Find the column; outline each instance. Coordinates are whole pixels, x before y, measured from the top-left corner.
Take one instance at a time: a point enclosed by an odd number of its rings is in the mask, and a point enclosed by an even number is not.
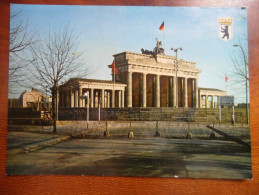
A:
[[[95,92],[94,105],[95,108],[98,108],[99,100],[99,91],[96,90]]]
[[[212,95],[212,108],[214,108],[214,95]]]
[[[208,108],[208,96],[206,94],[205,99],[205,108]]]
[[[121,90],[119,90],[118,93],[118,107],[121,108]]]
[[[112,90],[112,108],[115,108],[115,90]]]
[[[78,107],[78,90],[76,88],[75,91],[74,97],[75,103],[75,107]]]
[[[198,108],[198,96],[199,98],[198,93],[198,79],[195,79],[195,108]]]
[[[124,95],[125,91],[123,89],[121,92],[121,107],[124,108]]]
[[[187,84],[187,78],[184,78],[184,103],[185,101],[184,107],[187,108],[188,106],[188,97]]]
[[[128,78],[127,81],[128,79],[127,85],[128,83],[127,90],[127,107],[132,107],[132,72],[128,72]]]
[[[71,104],[71,108],[75,107],[74,106],[74,94],[73,89],[70,89],[70,93],[71,99],[70,97],[71,102],[70,100]]]
[[[221,107],[220,106],[219,101],[219,96],[217,96],[217,108]]]
[[[82,107],[82,99],[79,97],[82,96],[82,89],[83,88],[79,87],[78,101],[78,107]]]
[[[156,107],[160,107],[160,75],[156,75]]]
[[[178,103],[176,102],[177,98],[176,98],[178,94],[176,84],[176,77],[173,77],[173,107],[177,107],[176,108],[178,107]]]
[[[142,84],[143,84],[142,88],[143,90],[143,96],[142,96],[143,98],[142,103],[143,101],[143,105],[141,106],[146,107],[147,102],[147,98],[146,83],[146,73],[143,73],[143,80]]]
[[[95,89],[91,88],[91,108],[95,107],[94,106],[94,90]]]
[[[110,91],[107,91],[107,108],[110,108]]]
[[[171,76],[169,79],[169,107],[173,107],[173,79]]]
[[[104,107],[105,103],[103,102],[105,102],[105,98],[104,93],[105,93],[104,89],[101,89],[101,107],[104,108],[105,106]]]

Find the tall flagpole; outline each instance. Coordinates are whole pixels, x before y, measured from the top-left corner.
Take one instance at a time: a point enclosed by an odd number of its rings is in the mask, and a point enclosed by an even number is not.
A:
[[[165,52],[165,32],[164,27],[165,25],[164,20],[163,22],[159,28],[159,30],[163,31],[163,45],[162,45],[164,48],[164,54]]]
[[[113,95],[112,99],[113,97],[113,105],[111,105],[115,107],[115,56],[114,58],[114,64],[113,73],[114,79],[113,92],[112,96]]]
[[[227,81],[226,83],[226,95],[227,93]]]
[[[164,26],[163,33],[163,41],[164,53],[165,55],[165,28]],[[165,27],[165,22],[164,25]]]
[[[228,78],[225,73],[225,77],[226,87],[226,95],[227,93],[227,84]]]

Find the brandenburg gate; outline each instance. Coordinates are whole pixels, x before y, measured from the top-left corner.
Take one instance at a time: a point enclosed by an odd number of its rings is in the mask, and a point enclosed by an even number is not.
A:
[[[114,55],[115,65],[118,72],[115,78],[117,83],[118,82],[127,84],[126,89],[125,102],[127,107],[193,107],[198,108],[199,104],[198,87],[198,75],[201,71],[196,68],[196,63],[182,60],[178,60],[172,56],[163,55],[158,53],[141,50],[143,54],[131,52],[125,52]],[[177,72],[177,76],[178,82],[176,82],[176,70]],[[176,63],[178,63],[178,69],[176,69]],[[178,83],[178,91],[177,91],[176,83]],[[179,102],[176,102],[177,98]]]

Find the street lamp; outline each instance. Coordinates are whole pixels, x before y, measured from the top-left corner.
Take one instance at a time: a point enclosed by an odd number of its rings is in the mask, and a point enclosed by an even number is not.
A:
[[[86,98],[87,112],[87,122],[89,122],[89,99],[88,92],[85,92],[84,94],[85,100]]]
[[[177,109],[178,105],[178,79],[177,75],[178,69],[178,50],[183,50],[183,48],[181,47],[179,48],[171,48],[171,50],[173,50],[176,54],[176,61],[175,65],[176,75],[176,104],[175,106]]]
[[[248,125],[250,120],[249,117],[249,113],[248,98],[248,92],[249,94],[248,89],[249,91],[248,86],[248,78],[247,71],[248,73],[247,67],[248,69],[248,63],[243,47],[240,45],[236,44],[232,46],[237,47],[239,47],[241,50],[243,55],[245,66],[245,71],[246,87],[246,111],[247,119],[247,123]]]

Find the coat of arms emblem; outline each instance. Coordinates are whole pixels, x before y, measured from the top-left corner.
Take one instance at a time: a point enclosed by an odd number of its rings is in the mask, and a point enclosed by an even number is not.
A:
[[[228,41],[232,39],[233,35],[233,18],[227,17],[221,17],[223,18],[219,18],[219,35],[220,39],[225,40],[223,41]]]

